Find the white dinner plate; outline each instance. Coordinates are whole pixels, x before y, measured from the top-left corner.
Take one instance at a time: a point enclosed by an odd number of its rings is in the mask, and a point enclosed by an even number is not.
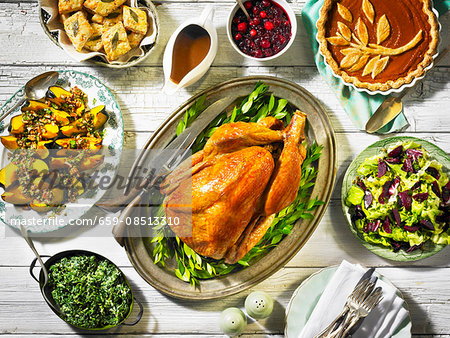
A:
[[[298,288],[294,292],[286,309],[285,324],[285,328],[284,332],[286,337],[293,338],[297,338],[303,328],[306,324],[321,296],[329,281],[339,266],[332,266],[320,270],[312,275],[302,282]],[[411,324],[410,317],[408,316],[401,324],[394,334],[393,338],[411,338]],[[378,277],[385,282],[392,285],[392,283],[384,277],[380,275]],[[403,299],[403,296],[397,288],[397,295]]]

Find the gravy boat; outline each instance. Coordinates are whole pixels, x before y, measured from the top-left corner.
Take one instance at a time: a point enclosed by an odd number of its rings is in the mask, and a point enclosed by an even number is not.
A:
[[[165,79],[165,84],[162,91],[167,94],[172,94],[182,88],[193,84],[199,80],[208,70],[217,54],[218,44],[217,32],[212,20],[214,15],[214,10],[212,6],[207,6],[199,17],[188,20],[181,24],[172,35],[168,42],[164,53],[163,62],[163,67]],[[191,25],[196,25],[204,29],[210,37],[210,47],[208,52],[202,61],[185,75],[177,85],[170,77],[172,70],[173,54],[174,46],[177,38],[182,30]]]

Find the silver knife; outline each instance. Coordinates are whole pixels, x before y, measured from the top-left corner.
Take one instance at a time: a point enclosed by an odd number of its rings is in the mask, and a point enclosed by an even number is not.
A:
[[[402,112],[403,108],[401,99],[414,87],[410,87],[402,91],[404,92],[397,96],[391,96],[385,99],[368,121],[365,127],[366,132],[370,133],[374,133],[376,132],[390,122]],[[434,61],[435,66],[437,64],[444,58],[448,51],[448,47],[444,49]]]
[[[168,173],[179,165],[184,158],[190,153],[190,148],[198,136],[208,124],[212,121],[232,103],[236,99],[227,97],[217,101],[212,104],[202,112],[196,120],[167,146],[171,149],[178,149],[181,151],[175,151],[173,155],[168,158],[162,151],[151,158],[148,164],[149,168],[157,167],[162,168]],[[123,246],[123,238],[126,222],[121,222],[129,216],[135,206],[140,203],[143,195],[149,191],[161,176],[156,174],[151,170],[149,175],[143,179],[141,183],[133,187],[128,193],[96,205],[107,211],[116,212],[125,206],[118,218],[116,224],[113,229],[113,233],[117,241]],[[146,157],[145,152],[142,158]],[[146,151],[155,151],[147,149]]]

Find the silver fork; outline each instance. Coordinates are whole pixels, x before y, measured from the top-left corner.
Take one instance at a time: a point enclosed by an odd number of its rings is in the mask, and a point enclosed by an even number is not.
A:
[[[355,313],[353,318],[343,332],[342,337],[346,337],[349,332],[354,325],[362,318],[367,317],[370,312],[380,303],[383,298],[382,293],[382,287],[377,287],[364,301],[359,309]]]
[[[356,285],[352,293],[348,296],[347,301],[342,311],[333,321],[333,322],[329,325],[317,335],[316,334],[315,338],[326,337],[332,337],[329,335],[335,332],[334,328],[337,322],[343,317],[347,314],[347,312],[356,307],[354,304],[359,304],[363,302],[367,295],[372,289],[375,283],[370,282],[370,279],[366,279]],[[338,326],[339,329],[342,326]]]

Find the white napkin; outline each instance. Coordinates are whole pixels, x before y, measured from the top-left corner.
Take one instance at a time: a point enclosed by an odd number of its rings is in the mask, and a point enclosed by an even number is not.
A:
[[[348,297],[366,270],[359,265],[354,265],[344,260],[338,268],[325,289],[311,315],[306,325],[300,333],[299,338],[311,338],[318,334],[334,320],[342,310],[346,302]],[[391,337],[395,330],[403,321],[407,317],[408,313],[404,307],[404,301],[396,295],[396,288],[379,279],[378,278],[376,285],[381,287],[383,291],[383,299],[379,305],[367,316],[360,327],[353,336],[355,338],[378,338]]]

